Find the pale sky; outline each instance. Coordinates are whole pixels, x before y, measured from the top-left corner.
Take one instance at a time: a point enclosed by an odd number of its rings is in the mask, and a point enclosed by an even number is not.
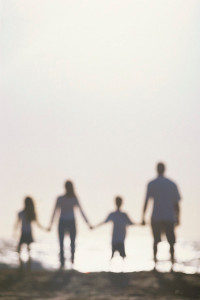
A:
[[[199,239],[200,216],[199,184],[200,154],[200,120],[199,116],[200,70],[200,1],[190,0],[143,1],[127,0],[76,1],[28,0],[0,0],[1,24],[0,30],[1,44],[1,103],[0,107],[1,165],[0,236],[10,236],[17,212],[23,207],[23,200],[26,195],[31,195],[35,200],[41,224],[48,225],[56,197],[63,193],[63,182],[69,178],[74,181],[77,193],[91,223],[101,222],[114,207],[113,202],[114,197],[119,194],[125,199],[124,208],[134,220],[140,221],[143,203],[147,182],[156,176],[155,166],[158,161],[164,161],[167,166],[166,175],[178,184],[182,197],[182,227],[180,234]]]

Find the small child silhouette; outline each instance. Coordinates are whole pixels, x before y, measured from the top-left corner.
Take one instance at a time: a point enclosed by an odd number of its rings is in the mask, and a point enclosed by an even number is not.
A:
[[[127,214],[120,209],[123,201],[121,197],[117,197],[116,196],[115,201],[117,208],[117,210],[109,214],[105,221],[101,222],[92,228],[96,228],[110,221],[113,222],[112,244],[112,253],[111,260],[113,257],[115,252],[119,252],[120,256],[123,258],[127,257],[126,256],[124,243],[126,235],[126,227],[129,225],[134,225],[135,223],[131,221]]]
[[[17,220],[15,226],[15,232],[21,223],[21,236],[18,244],[17,251],[19,254],[20,269],[22,266],[22,262],[20,254],[22,244],[26,244],[27,245],[28,257],[28,266],[29,270],[31,266],[30,245],[33,241],[34,241],[32,235],[32,230],[31,223],[35,222],[38,226],[40,228],[44,230],[46,229],[42,226],[40,224],[38,221],[34,203],[32,198],[30,197],[26,197],[24,201],[24,209],[18,213],[17,218]]]

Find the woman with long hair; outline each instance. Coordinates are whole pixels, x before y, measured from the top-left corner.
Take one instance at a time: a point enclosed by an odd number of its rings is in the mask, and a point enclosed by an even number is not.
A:
[[[25,198],[24,203],[24,209],[18,213],[17,220],[15,227],[15,231],[17,229],[21,222],[21,234],[17,249],[19,256],[20,266],[22,266],[21,253],[21,248],[22,244],[26,244],[27,245],[28,257],[28,265],[30,269],[31,260],[30,251],[30,245],[34,240],[33,241],[32,231],[32,227],[31,225],[34,221],[41,229],[45,229],[39,224],[36,212],[34,202],[32,198],[28,196],[28,197]]]
[[[55,216],[58,211],[60,215],[59,220],[58,233],[59,233],[60,255],[60,267],[63,268],[65,263],[64,250],[64,239],[65,233],[68,233],[70,237],[71,245],[71,262],[73,265],[74,261],[75,247],[76,231],[76,227],[74,211],[75,208],[78,207],[86,223],[88,224],[89,228],[92,228],[88,220],[83,211],[74,191],[73,183],[70,181],[66,181],[65,186],[65,194],[62,196],[58,197],[55,206],[50,223],[49,230],[50,232]]]

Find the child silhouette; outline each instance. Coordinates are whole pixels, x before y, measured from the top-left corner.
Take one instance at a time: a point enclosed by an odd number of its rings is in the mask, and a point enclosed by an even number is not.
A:
[[[119,252],[120,256],[125,259],[126,255],[124,243],[126,235],[126,227],[129,225],[134,225],[135,223],[131,221],[129,217],[126,213],[121,211],[121,206],[123,201],[121,197],[116,197],[115,200],[117,210],[109,214],[105,221],[101,222],[92,228],[96,228],[104,224],[109,222],[113,222],[112,244],[112,251],[111,260],[113,257],[115,252]]]
[[[19,257],[20,267],[22,267],[22,262],[20,254],[22,244],[26,244],[27,245],[28,257],[28,266],[29,270],[31,266],[30,245],[34,240],[33,240],[31,223],[35,222],[40,228],[45,230],[45,228],[40,225],[37,219],[37,215],[35,209],[34,203],[32,198],[28,197],[26,197],[24,203],[24,209],[18,213],[17,220],[15,225],[15,229],[16,231],[19,226],[21,222],[21,236],[18,245],[17,250],[19,254]]]

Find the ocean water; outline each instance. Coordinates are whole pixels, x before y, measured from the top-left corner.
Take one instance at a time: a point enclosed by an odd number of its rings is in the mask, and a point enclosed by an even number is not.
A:
[[[152,270],[154,266],[152,248],[152,239],[148,236],[135,236],[133,240],[129,239],[126,243],[126,252],[127,256],[124,262],[117,253],[114,258],[110,262],[111,250],[110,242],[108,238],[92,236],[92,238],[84,237],[77,238],[76,245],[75,263],[73,268],[81,272],[86,272],[107,271],[118,272],[147,271]],[[31,245],[32,269],[42,269],[55,270],[59,268],[59,253],[58,240],[54,237],[45,237],[47,238],[38,239],[37,242]],[[189,274],[200,273],[200,241],[192,241],[180,239],[176,242],[175,250],[176,250],[175,254],[176,261],[174,267],[174,271],[187,273]],[[18,254],[16,251],[16,240],[9,239],[0,239],[0,267],[18,267]],[[157,267],[160,272],[169,272],[171,265],[169,259],[169,247],[166,241],[164,241],[159,244],[158,253],[159,262]],[[72,268],[70,261],[70,245],[69,240],[66,236],[65,243],[66,269]],[[25,263],[27,260],[27,255],[26,248],[25,245],[22,249],[22,258]]]

